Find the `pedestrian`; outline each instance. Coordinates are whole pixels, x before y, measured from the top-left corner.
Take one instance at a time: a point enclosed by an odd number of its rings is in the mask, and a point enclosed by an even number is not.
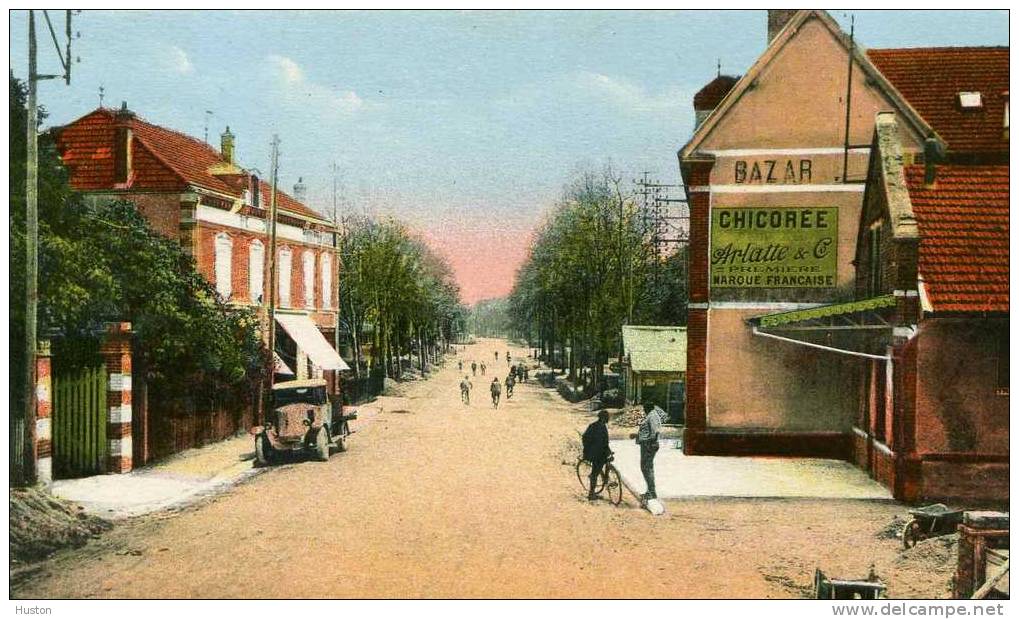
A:
[[[588,501],[594,501],[597,497],[596,489],[598,475],[604,475],[603,470],[607,462],[611,461],[613,454],[609,445],[609,436],[607,426],[609,414],[605,408],[598,410],[598,418],[588,426],[582,436],[583,458],[589,462],[592,468],[589,479]]]
[[[463,381],[461,381],[460,386],[462,402],[468,405],[470,404],[470,392],[473,387],[467,375],[465,375]]]
[[[522,362],[517,367],[517,379],[523,382],[526,382],[526,368]]]
[[[510,365],[512,364],[511,357],[511,355],[509,351],[507,351],[505,356],[507,361],[507,364]]]
[[[480,365],[481,375],[484,376],[485,376],[486,372],[486,365],[483,361]]]
[[[496,350],[494,354],[495,356],[495,360],[498,361],[499,356],[499,352],[497,351]]]
[[[524,369],[524,382],[527,382],[529,379],[529,368],[525,366]]]
[[[471,365],[472,373],[475,377],[477,375],[477,371],[478,367],[476,362],[472,362]]]
[[[507,400],[511,399],[513,394],[513,390],[515,385],[515,375],[512,373],[510,373],[505,380]]]
[[[657,498],[654,475],[654,459],[659,447],[659,437],[662,425],[666,417],[666,412],[652,402],[644,402],[644,409],[646,414],[645,418],[641,423],[638,430],[636,441],[640,447],[640,468],[647,486],[647,491],[641,498],[642,505],[646,505],[649,500]]]
[[[493,380],[490,386],[491,394],[492,399],[494,407],[498,407],[501,394],[501,385],[497,377],[493,377]]]

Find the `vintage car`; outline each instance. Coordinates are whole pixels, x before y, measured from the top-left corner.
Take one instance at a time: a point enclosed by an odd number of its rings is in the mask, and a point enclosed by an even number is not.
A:
[[[272,388],[265,426],[259,426],[252,429],[255,441],[255,453],[258,464],[263,466],[273,463],[281,452],[302,451],[313,454],[319,461],[328,461],[330,454],[330,446],[335,443],[339,451],[346,451],[346,438],[350,435],[349,422],[357,417],[356,411],[345,412],[338,397],[331,401],[327,393],[325,379],[308,379],[276,383]]]

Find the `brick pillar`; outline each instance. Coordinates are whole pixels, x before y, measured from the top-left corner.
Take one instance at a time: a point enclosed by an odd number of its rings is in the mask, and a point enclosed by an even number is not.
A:
[[[683,174],[686,185],[690,214],[690,237],[688,278],[687,377],[686,425],[684,431],[684,453],[691,454],[703,453],[702,437],[707,428],[707,356],[709,313],[709,293],[710,249],[709,245],[710,217],[710,176],[714,163],[714,159],[683,161]]]
[[[49,486],[52,482],[52,362],[50,343],[48,340],[39,340],[36,356],[36,384],[35,388],[36,396],[36,441],[35,445],[36,459],[37,482],[44,485]]]
[[[917,345],[918,335],[912,339],[894,344],[892,353],[893,373],[893,399],[892,406],[893,440],[891,446],[896,455],[895,487],[893,493],[896,499],[906,502],[917,502],[923,498],[922,463],[917,452],[916,437]]]
[[[198,229],[197,209],[199,202],[199,195],[192,193],[182,194],[180,205],[179,232],[179,241],[184,252],[193,257],[197,266],[200,258],[200,247]]]
[[[108,446],[107,473],[124,473],[132,470],[132,433],[131,324],[127,322],[109,324],[100,351],[106,365],[108,375],[107,402],[108,417],[107,432]]]

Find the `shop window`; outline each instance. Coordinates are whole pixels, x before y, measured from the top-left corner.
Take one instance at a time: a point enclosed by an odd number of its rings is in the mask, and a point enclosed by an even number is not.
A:
[[[264,287],[264,246],[262,242],[256,238],[249,247],[249,295],[252,303],[260,305],[263,301]]]
[[[291,307],[291,279],[292,253],[289,248],[285,247],[279,251],[278,286],[279,300],[280,306]]]
[[[214,250],[215,254],[214,272],[216,289],[220,297],[224,300],[228,300],[232,292],[232,240],[230,236],[225,233],[218,233],[215,238],[215,246]]]
[[[332,261],[329,253],[323,252],[320,258],[320,266],[321,288],[322,299],[321,304],[322,308],[327,309],[331,308],[332,290]]]
[[[998,339],[997,362],[996,394],[1007,396],[1009,393],[1009,329],[1007,324],[1003,327],[1001,336]]]
[[[315,293],[314,289],[315,281],[315,256],[314,252],[310,250],[306,250],[303,255],[303,279],[305,306],[309,308],[315,308]]]

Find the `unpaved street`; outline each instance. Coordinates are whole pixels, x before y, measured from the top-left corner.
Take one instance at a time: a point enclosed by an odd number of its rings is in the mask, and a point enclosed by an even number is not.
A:
[[[248,598],[253,597],[793,597],[807,594],[816,565],[835,576],[862,577],[873,562],[894,597],[945,597],[948,575],[920,557],[901,554],[898,541],[877,535],[904,507],[892,504],[844,501],[788,501],[712,500],[669,502],[667,515],[657,519],[639,509],[630,495],[621,507],[587,502],[573,474],[568,448],[590,417],[533,382],[518,386],[513,399],[493,410],[486,393],[491,376],[506,377],[505,341],[484,339],[461,356],[489,364],[488,376],[474,378],[475,392],[471,407],[461,405],[455,359],[429,380],[409,384],[405,407],[390,406],[350,441],[350,449],[325,463],[307,462],[282,466],[184,512],[128,521],[82,549],[62,553],[14,586],[14,597]],[[515,359],[526,355],[525,349],[511,349]]]

